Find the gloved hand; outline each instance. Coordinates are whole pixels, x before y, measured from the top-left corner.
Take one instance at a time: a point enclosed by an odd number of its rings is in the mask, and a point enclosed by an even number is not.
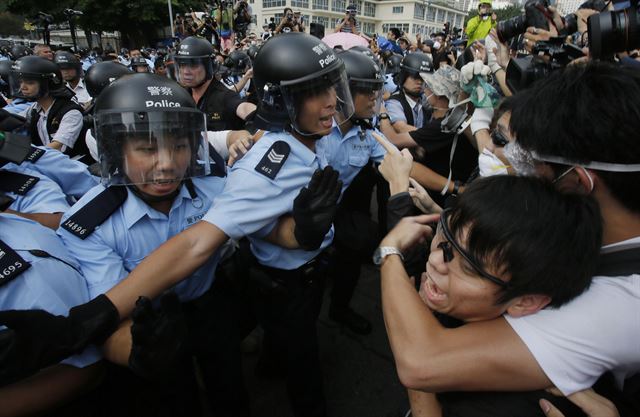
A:
[[[57,363],[74,354],[79,353],[91,344],[101,345],[117,328],[120,320],[117,309],[105,295],[101,295],[86,303],[72,308],[67,317],[53,315],[43,310],[10,310],[0,312],[0,325],[6,325],[10,330],[4,331],[0,337],[0,385],[4,385],[33,374],[43,368]]]
[[[482,60],[477,59],[472,62],[466,64],[460,69],[461,75],[461,83],[467,84],[476,76],[481,76],[485,77],[492,72],[490,67],[484,64]]]
[[[154,310],[152,303],[147,297],[139,297],[131,316],[133,323],[131,328],[132,340],[132,348],[129,358],[129,367],[138,375],[149,380],[168,379],[173,373],[181,370],[179,365],[186,356],[187,346],[187,326],[180,302],[176,294],[171,292],[163,295],[159,301],[159,307]]]
[[[470,128],[473,135],[478,131],[484,129],[490,130],[490,126],[492,118],[494,113],[494,109],[490,107],[485,107],[483,108],[479,107],[475,109],[471,119]]]
[[[322,170],[316,169],[308,186],[302,189],[294,201],[293,210],[293,215],[295,222],[294,236],[301,247],[306,250],[314,250],[320,247],[333,222],[337,207],[337,203],[341,193],[342,182],[338,180],[339,173],[329,165]]]

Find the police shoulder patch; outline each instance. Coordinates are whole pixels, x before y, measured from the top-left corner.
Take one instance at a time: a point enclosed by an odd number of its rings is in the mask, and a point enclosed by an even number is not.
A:
[[[40,179],[37,177],[19,173],[6,170],[0,170],[0,190],[6,192],[11,192],[20,195],[26,195],[35,185]]]
[[[0,287],[6,284],[17,277],[29,268],[31,265],[26,261],[4,242],[0,239]]]
[[[127,188],[123,186],[111,186],[100,193],[87,204],[67,219],[60,227],[66,230],[77,237],[83,240],[92,234],[98,226],[102,224],[107,219],[124,203],[128,195]]]
[[[35,163],[45,154],[45,150],[38,148],[34,146],[31,146],[30,153],[26,156],[27,157],[23,160],[31,163]]]
[[[276,176],[284,164],[290,153],[290,145],[284,141],[276,141],[264,155],[255,168],[256,171],[265,176],[273,180]]]

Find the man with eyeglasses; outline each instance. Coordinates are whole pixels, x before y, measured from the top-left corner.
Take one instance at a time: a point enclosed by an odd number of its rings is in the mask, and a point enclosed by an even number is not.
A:
[[[599,263],[588,290],[571,302],[557,309],[544,309],[535,314],[517,317],[510,313],[493,320],[469,324],[456,329],[444,329],[426,313],[420,318],[421,336],[413,335],[399,318],[407,312],[400,308],[400,295],[388,284],[398,269],[383,264],[383,302],[390,340],[398,362],[398,372],[407,387],[428,392],[493,390],[512,391],[532,391],[555,386],[566,396],[590,388],[605,372],[610,372],[616,388],[625,391],[614,401],[623,414],[638,415],[638,398],[633,392],[640,367],[638,304],[640,298],[638,285],[640,234],[640,198],[635,189],[640,179],[640,149],[637,145],[637,133],[640,129],[640,118],[629,115],[640,114],[640,74],[611,64],[592,63],[582,66],[574,66],[552,75],[544,82],[514,97],[510,111],[501,116],[497,125],[509,127],[502,132],[509,142],[504,148],[505,155],[516,174],[540,176],[554,184],[555,188],[569,195],[591,195],[600,206],[604,228]],[[443,410],[445,415],[487,415],[527,415],[535,415],[536,401],[543,393],[536,391],[524,393],[482,394],[462,393]],[[576,252],[581,241],[573,231],[564,236],[567,248]],[[540,234],[554,229],[553,236],[562,237],[563,233],[552,224],[540,227]],[[550,259],[530,256],[529,263],[548,264]],[[531,217],[539,216],[549,223],[556,220],[528,210]],[[552,277],[560,286],[565,275],[556,274]],[[414,352],[423,336],[427,338],[419,344],[421,359]],[[583,226],[599,226],[585,218]],[[575,253],[561,262],[570,262],[579,254]],[[531,246],[531,242],[523,236],[522,243]]]

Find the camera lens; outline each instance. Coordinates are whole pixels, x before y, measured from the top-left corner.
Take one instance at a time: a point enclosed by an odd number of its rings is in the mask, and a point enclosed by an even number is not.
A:
[[[588,20],[589,47],[591,55],[596,58],[600,58],[617,52],[633,50],[640,46],[640,17],[637,6],[635,5],[625,9],[616,11],[606,12],[590,16]]]
[[[526,17],[523,15],[517,16],[507,20],[498,22],[497,29],[497,33],[499,38],[501,42],[506,42],[510,39],[521,34],[525,33],[526,29]]]

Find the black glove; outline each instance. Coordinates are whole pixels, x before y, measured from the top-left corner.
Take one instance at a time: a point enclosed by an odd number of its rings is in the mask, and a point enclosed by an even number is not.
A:
[[[11,310],[0,312],[0,324],[10,328],[0,336],[0,385],[4,385],[33,374],[45,367],[55,364],[72,355],[79,353],[91,344],[101,345],[117,328],[120,320],[117,309],[105,295],[101,295],[89,302],[72,308],[68,317],[53,315],[43,310]]]
[[[180,365],[186,357],[187,347],[187,326],[180,302],[176,294],[171,292],[162,296],[159,301],[159,308],[154,310],[152,303],[147,297],[140,297],[137,301],[131,316],[133,323],[131,328],[132,340],[132,348],[129,358],[129,366],[135,373],[144,378],[155,381],[159,379],[169,380],[175,372],[181,371],[182,367]]]
[[[320,247],[333,222],[337,207],[337,203],[341,193],[342,182],[338,180],[339,173],[329,165],[322,170],[316,170],[307,186],[300,191],[293,204],[293,216],[296,223],[294,233],[296,240],[304,250],[315,250]]]

